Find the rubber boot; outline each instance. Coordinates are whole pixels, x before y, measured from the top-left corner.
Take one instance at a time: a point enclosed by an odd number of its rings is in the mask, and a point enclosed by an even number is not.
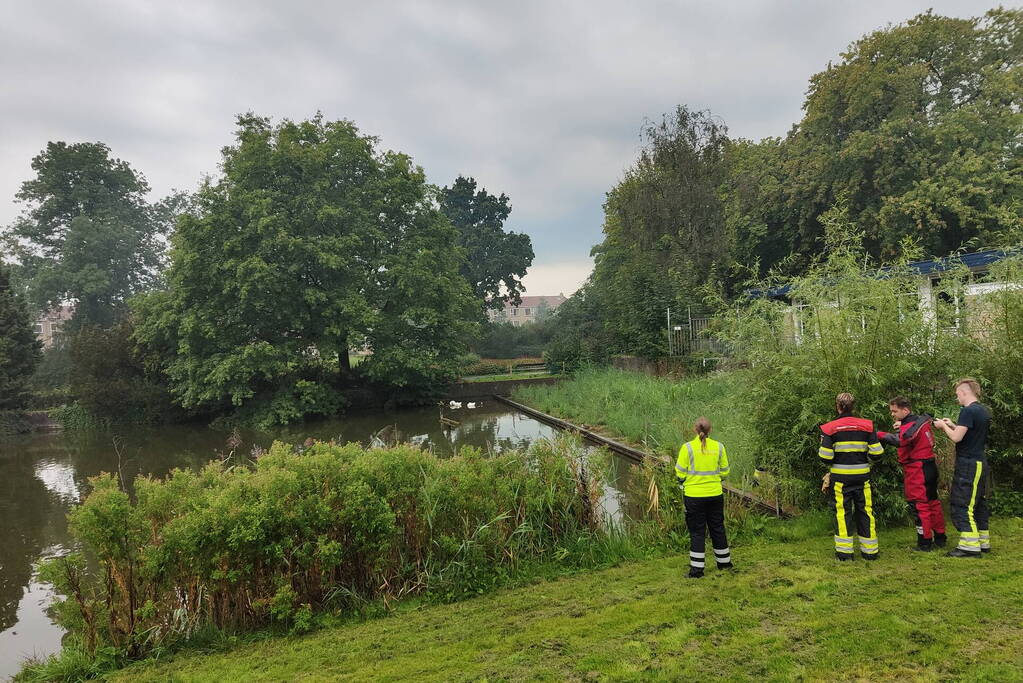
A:
[[[944,533],[939,533],[935,532],[934,534],[933,543],[935,547],[940,548],[945,548],[947,544],[947,535]]]
[[[687,578],[697,579],[695,578],[702,578],[704,575],[704,570],[700,568],[691,567]]]
[[[933,543],[932,539],[925,538],[921,535],[918,535],[918,540],[917,545],[914,549],[915,551],[924,552],[929,552],[933,550]]]
[[[716,567],[720,570],[727,570],[734,569],[734,566],[732,562],[725,563],[718,563]]]

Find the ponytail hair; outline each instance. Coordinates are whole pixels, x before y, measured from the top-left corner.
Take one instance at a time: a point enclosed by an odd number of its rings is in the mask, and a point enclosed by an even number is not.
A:
[[[701,416],[695,421],[694,428],[701,441],[701,449],[705,449],[706,445],[706,440],[711,431],[711,424],[708,418]]]

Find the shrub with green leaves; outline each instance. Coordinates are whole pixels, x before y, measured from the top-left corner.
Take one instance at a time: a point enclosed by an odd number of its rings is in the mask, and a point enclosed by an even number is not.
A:
[[[86,553],[49,561],[42,573],[65,597],[56,607],[59,623],[70,632],[73,646],[97,656],[109,649],[120,657],[133,658],[211,627],[231,630],[278,626],[297,632],[309,629],[316,613],[354,613],[370,602],[387,602],[417,593],[442,601],[480,593],[530,564],[581,562],[587,540],[608,535],[599,507],[602,486],[596,473],[583,463],[580,443],[569,438],[535,445],[527,451],[487,455],[469,448],[446,460],[407,444],[387,449],[365,449],[357,444],[317,443],[300,451],[279,442],[249,466],[212,462],[200,471],[176,469],[164,479],[138,477],[131,496],[112,474],[92,478],[90,495],[70,515],[71,530]]]
[[[835,395],[848,390],[857,398],[856,414],[874,420],[879,429],[892,428],[887,401],[900,394],[912,399],[916,411],[956,417],[952,381],[959,372],[978,372],[993,388],[995,415],[1011,416],[1023,406],[1022,383],[1005,376],[1020,357],[1017,344],[1009,341],[1014,332],[982,333],[974,329],[962,309],[971,277],[964,267],[943,270],[934,298],[922,298],[920,275],[907,265],[918,253],[907,242],[900,261],[882,266],[870,262],[855,244],[857,238],[838,210],[828,217],[830,238],[826,256],[800,277],[783,281],[788,290],[777,289],[782,281],[770,278],[751,289],[752,297],[742,307],[728,308],[722,332],[749,369],[746,396],[760,450],[761,461],[788,481],[791,497],[806,504],[815,497],[824,468],[817,460],[818,425],[835,417]],[[891,448],[879,467],[875,467],[875,509],[883,519],[904,515],[900,474]],[[1020,289],[1009,288],[999,295],[1006,307],[1023,305]],[[940,437],[939,450],[949,454],[952,444]],[[1023,329],[1023,315],[1014,324]]]

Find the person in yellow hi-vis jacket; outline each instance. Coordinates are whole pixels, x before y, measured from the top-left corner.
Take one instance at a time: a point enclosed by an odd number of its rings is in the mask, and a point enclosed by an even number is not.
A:
[[[689,578],[703,577],[706,560],[705,544],[708,528],[711,538],[718,569],[731,569],[733,565],[724,524],[724,500],[721,480],[730,473],[726,450],[723,444],[710,438],[711,425],[707,417],[699,417],[694,426],[697,437],[680,447],[676,467],[676,475],[683,489],[686,521],[691,539]]]

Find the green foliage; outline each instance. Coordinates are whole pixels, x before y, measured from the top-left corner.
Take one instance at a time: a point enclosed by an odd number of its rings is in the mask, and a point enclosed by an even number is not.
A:
[[[827,245],[826,216],[836,203],[846,207],[849,221],[862,233],[866,255],[883,262],[901,259],[903,240],[913,238],[922,254],[942,256],[971,245],[1007,244],[1023,225],[1023,145],[1023,113],[1018,106],[1023,94],[1023,9],[995,9],[980,17],[960,19],[924,13],[907,22],[870,33],[853,43],[841,58],[811,77],[803,117],[786,137],[757,141],[728,139],[724,124],[708,112],[694,112],[683,106],[644,132],[646,146],[623,180],[607,194],[603,243],[594,249],[595,267],[587,286],[572,299],[583,298],[589,324],[570,327],[549,345],[559,359],[585,358],[588,335],[597,334],[608,351],[652,357],[665,353],[665,309],[700,305],[708,291],[733,301],[741,296],[745,280],[772,272],[801,275]]]
[[[76,398],[77,408],[93,416],[95,420],[85,420],[86,425],[93,422],[135,424],[167,423],[183,417],[182,411],[174,407],[169,393],[160,376],[146,367],[145,359],[132,338],[132,321],[128,318],[107,329],[84,325],[78,326],[68,339],[72,367],[70,375],[71,395]],[[81,424],[82,420],[73,418],[70,424]]]
[[[549,316],[544,320],[517,326],[509,322],[489,322],[484,325],[480,339],[472,345],[474,352],[483,358],[506,359],[540,357],[545,346],[556,332],[557,326]]]
[[[989,500],[989,504],[993,515],[1000,517],[1023,517],[1023,491],[1003,489],[997,489],[992,492]]]
[[[948,314],[944,300],[920,302],[918,275],[904,268],[913,251],[906,248],[903,260],[879,271],[854,243],[857,237],[840,210],[826,217],[831,238],[827,256],[809,267],[804,275],[788,281],[787,301],[766,297],[773,281],[762,281],[755,290],[760,294],[739,308],[727,308],[725,329],[721,332],[748,368],[743,410],[750,412],[753,431],[758,435],[760,463],[794,486],[796,501],[806,505],[815,495],[824,469],[816,455],[819,439],[818,425],[835,417],[835,395],[849,391],[857,398],[856,414],[874,421],[880,430],[891,422],[887,401],[897,395],[908,395],[917,411],[935,413],[949,402],[950,353],[957,333],[936,323]],[[899,484],[902,477],[892,456],[875,469],[875,509],[882,518],[900,518],[905,513]],[[952,298],[959,296],[959,281],[954,271],[946,273],[942,285]]]
[[[60,334],[55,337],[53,345],[43,350],[42,357],[30,381],[29,386],[34,393],[45,393],[66,390],[69,386],[72,366],[70,345],[65,334]]]
[[[466,367],[462,374],[466,376],[473,376],[490,375],[504,373],[508,373],[509,369],[503,364],[490,361],[478,361]]]
[[[50,410],[51,417],[64,429],[70,431],[97,431],[110,427],[113,421],[113,416],[102,416],[89,411],[79,401],[73,401]]]
[[[696,288],[714,277],[718,264],[726,262],[727,252],[723,209],[717,190],[725,178],[726,127],[709,112],[694,112],[680,105],[671,116],[665,116],[660,124],[648,124],[643,130],[647,144],[625,178],[609,193],[605,206],[604,243],[594,248],[595,267],[583,294],[588,304],[569,310],[571,314],[595,314],[608,348],[603,353],[630,352],[647,357],[663,355],[666,350],[665,317],[668,306],[681,310],[703,298]],[[571,350],[565,339],[556,337],[551,349],[554,355],[564,357],[566,363],[579,364],[586,355],[584,349]]]
[[[839,63],[811,77],[803,121],[786,142],[785,189],[789,205],[801,207],[792,220],[804,256],[825,242],[817,217],[842,196],[849,198],[850,217],[864,232],[869,253],[887,260],[897,255],[902,238],[917,235],[927,253],[947,254],[975,237],[990,243],[1003,229],[1019,227],[1023,221],[1023,207],[1018,200],[1023,187],[1019,169],[1022,158],[1018,140],[1023,127],[1023,114],[1015,104],[1023,94],[1023,11],[996,9],[979,18],[959,19],[924,13],[901,25],[878,30],[853,43]]]
[[[41,343],[37,340],[25,303],[20,295],[12,288],[6,268],[0,262],[0,411],[8,411],[19,410],[25,407],[27,399],[27,386],[41,358]]]
[[[592,274],[590,280],[578,291],[557,309],[547,325],[554,330],[551,340],[544,350],[544,359],[551,373],[574,372],[581,368],[608,364],[613,351],[611,338],[605,328],[599,287],[594,284]]]
[[[422,170],[401,153],[376,151],[376,139],[362,135],[351,122],[314,119],[276,124],[250,113],[238,118],[237,143],[223,150],[223,174],[202,186],[193,209],[182,216],[173,238],[167,290],[137,300],[137,339],[158,358],[178,402],[188,410],[211,411],[235,410],[256,423],[290,422],[308,415],[333,415],[341,406],[340,391],[353,382],[348,350],[367,346],[374,352],[357,369],[368,380],[412,394],[430,391],[453,380],[479,314],[468,285],[458,274],[462,261],[457,232],[438,210]]]
[[[745,372],[723,373],[680,381],[614,369],[603,368],[582,370],[568,380],[553,385],[517,387],[513,393],[514,399],[546,412],[582,424],[606,427],[615,435],[642,446],[649,452],[674,459],[683,443],[694,437],[693,425],[700,415],[710,418],[713,426],[713,437],[725,443],[736,481],[752,471],[760,443],[753,437],[746,413],[739,408],[747,381]]]
[[[110,149],[102,143],[78,143],[52,142],[31,162],[36,177],[23,183],[17,198],[30,206],[24,215],[4,232],[8,246],[21,263],[34,306],[41,309],[58,306],[70,299],[77,300],[76,317],[79,322],[109,326],[123,313],[129,297],[157,284],[163,257],[162,235],[167,234],[185,198],[177,194],[153,206],[145,200],[150,188],[145,178],[124,161],[110,157]]]
[[[212,462],[200,471],[174,470],[166,479],[138,478],[130,497],[111,474],[91,479],[92,492],[69,516],[71,529],[81,548],[98,561],[99,577],[88,572],[84,556],[73,555],[50,561],[41,571],[65,597],[55,608],[58,622],[70,632],[74,647],[99,657],[109,650],[119,661],[172,645],[208,626],[223,630],[275,626],[297,633],[313,628],[316,614],[358,612],[368,601],[392,601],[415,593],[443,602],[481,593],[537,562],[585,563],[587,541],[608,535],[598,508],[602,486],[583,464],[579,446],[570,439],[536,445],[527,452],[486,456],[470,448],[445,460],[411,446],[366,450],[356,444],[315,443],[300,453],[280,442],[250,466]]]
[[[522,289],[521,281],[534,257],[530,237],[524,233],[505,232],[503,226],[511,212],[509,198],[503,193],[499,196],[490,195],[484,188],[477,191],[476,179],[459,176],[452,185],[441,189],[439,200],[441,210],[458,232],[458,245],[465,250],[466,258],[459,269],[479,302],[488,308],[501,309],[506,302],[519,303]]]
[[[975,376],[981,383],[984,394],[981,399],[991,407],[993,420],[989,444],[991,466],[997,483],[1017,490],[1023,487],[1023,349],[1019,346],[1023,335],[1023,254],[1017,252],[992,265],[990,273],[978,287],[988,290],[978,294],[962,292],[960,298],[962,315],[958,317],[961,333],[955,340],[955,347],[950,356],[955,359],[951,370],[957,376]]]

